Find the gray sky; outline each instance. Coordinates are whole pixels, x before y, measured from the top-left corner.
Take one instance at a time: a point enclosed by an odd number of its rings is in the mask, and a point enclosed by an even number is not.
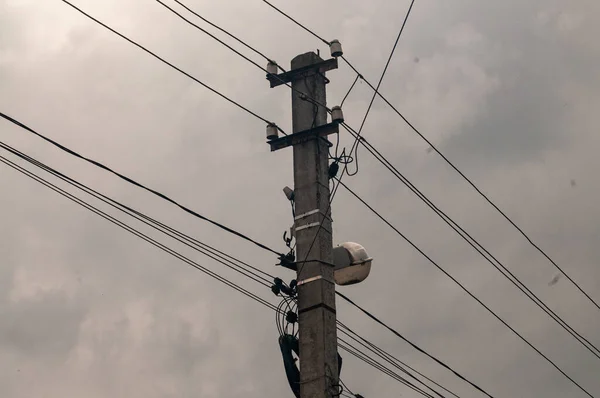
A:
[[[0,234],[0,394],[4,397],[241,397],[290,396],[279,353],[274,316],[264,308],[3,165],[0,169],[2,227]],[[381,89],[384,94],[556,260],[593,298],[600,300],[599,242],[598,125],[600,49],[597,44],[599,3],[588,0],[511,0],[502,2],[418,0]],[[89,157],[95,158],[209,216],[282,250],[281,234],[292,222],[281,187],[292,184],[291,151],[270,152],[264,141],[264,124],[81,16],[59,0],[0,0],[0,110]],[[582,393],[342,189],[334,201],[334,242],[360,241],[375,258],[372,274],[364,283],[342,290],[415,342],[497,397],[584,397]],[[463,181],[381,101],[376,101],[363,135],[427,195],[473,235],[574,328],[599,345],[600,312],[564,279],[549,287],[557,271]],[[513,287],[363,150],[358,175],[344,180],[450,272],[590,392],[600,395],[599,362]],[[75,4],[263,116],[290,130],[290,94],[288,88],[269,89],[263,73],[150,0],[75,0]],[[410,1],[276,1],[280,6],[328,39],[339,38],[347,55],[369,80],[376,83]],[[265,270],[290,279],[292,275],[274,267],[273,257],[111,176],[64,154],[7,122],[0,122],[1,140],[102,191]],[[325,46],[257,0],[218,2],[190,0],[186,3],[286,66],[295,55]],[[340,319],[405,361],[465,397],[481,396],[344,303],[338,303]],[[372,397],[416,396],[389,378],[346,354],[342,376],[353,390]],[[344,106],[346,121],[357,128],[372,94],[364,83],[357,85]],[[165,238],[164,242],[275,303],[275,297],[218,264]],[[344,65],[329,74],[328,105],[339,103],[355,76]]]

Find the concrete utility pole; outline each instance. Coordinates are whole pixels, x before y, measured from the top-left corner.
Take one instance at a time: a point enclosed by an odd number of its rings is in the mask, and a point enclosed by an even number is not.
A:
[[[337,131],[337,123],[327,124],[327,110],[318,104],[326,105],[325,71],[337,68],[337,59],[330,59],[325,61],[312,51],[295,57],[291,63],[291,71],[277,75],[268,76],[272,87],[290,81],[292,86],[293,134],[270,141],[272,151],[293,145],[294,177],[295,225],[298,294],[299,336],[301,398],[329,398],[337,392],[338,370],[334,270],[331,265],[333,261],[332,222],[330,217],[328,163],[329,143],[325,137]]]

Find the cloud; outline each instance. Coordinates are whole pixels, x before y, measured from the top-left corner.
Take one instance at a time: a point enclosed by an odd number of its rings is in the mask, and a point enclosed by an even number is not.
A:
[[[284,377],[272,312],[3,166],[0,170],[2,229],[0,233],[0,347],[0,392],[6,397],[247,397],[291,394]],[[490,3],[464,0],[457,2],[417,2],[382,86],[382,92],[595,298],[599,289],[596,204],[600,193],[596,183],[598,79],[595,13],[598,6],[588,2],[543,1]],[[134,178],[223,223],[282,250],[281,233],[291,225],[290,208],[280,189],[293,183],[291,151],[270,152],[264,142],[264,124],[89,21],[60,2],[0,1],[0,109],[47,135]],[[344,291],[412,340],[497,396],[584,396],[569,382],[342,189],[334,201],[334,242],[360,241],[375,258],[373,272],[365,283]],[[599,390],[597,361],[457,237],[415,197],[361,149],[359,175],[344,180],[498,314],[594,394]],[[362,133],[430,198],[484,244],[551,307],[591,341],[600,324],[590,303],[566,280],[547,286],[557,271],[496,213],[380,100],[376,101]],[[254,111],[290,130],[289,92],[284,86],[269,90],[264,74],[193,28],[184,25],[156,3],[80,1],[78,5]],[[293,276],[274,266],[276,259],[252,246],[183,213],[168,204],[71,157],[4,122],[2,140],[109,195],[286,280]],[[373,84],[377,82],[409,2],[323,4],[311,1],[280,6],[328,39],[339,38],[348,57]],[[284,64],[298,53],[318,48],[325,57],[327,48],[262,3],[242,0],[228,3],[190,1],[190,5]],[[339,317],[366,337],[466,398],[476,394],[466,385],[343,303],[338,304]],[[345,354],[343,377],[354,391],[373,396],[411,395],[392,380]],[[202,264],[276,303],[270,292],[184,246],[134,221],[136,226]],[[372,94],[366,84],[358,83],[343,107],[347,121],[357,128]],[[342,62],[338,70],[329,72],[328,104],[341,102],[355,76]],[[92,201],[123,220],[125,215]],[[352,141],[342,134],[342,146]]]

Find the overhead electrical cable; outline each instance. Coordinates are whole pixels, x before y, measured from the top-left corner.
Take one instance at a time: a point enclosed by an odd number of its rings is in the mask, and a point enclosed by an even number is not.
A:
[[[211,33],[201,27],[188,19],[184,16],[160,0],[154,0],[158,3],[178,17],[190,25],[201,31],[215,40],[244,59],[263,71],[268,72],[265,68],[254,61],[217,37]],[[186,6],[179,2],[176,3],[180,4],[187,10],[192,13],[199,18],[208,23],[212,26],[217,26],[215,24],[211,23],[197,13],[193,11]],[[224,32],[226,32],[224,29],[216,27]],[[270,61],[266,56],[265,58]]]
[[[377,346],[357,333],[338,320],[338,330],[359,344],[380,357],[418,382],[424,384],[424,383],[415,376],[410,373],[407,369],[415,373],[421,377],[455,397],[460,398],[458,395],[433,380],[409,365],[395,357],[386,351]]]
[[[320,106],[324,108],[329,112],[331,111],[326,105],[319,102],[314,97],[294,88],[290,83],[283,80],[282,78],[275,74],[271,74],[267,69],[240,52],[214,35],[188,19],[184,16],[160,0],[154,0],[179,18],[200,31],[207,35],[245,60],[289,88],[293,91],[301,95],[304,100],[311,102],[316,106]],[[198,13],[192,10],[179,1],[175,1],[180,5],[197,17],[224,32],[231,35],[229,32],[215,24],[207,20]],[[277,63],[265,57],[269,62],[272,62],[280,68]]]
[[[421,395],[428,398],[434,398],[433,396],[410,382],[395,372],[384,365],[379,363],[367,354],[358,350],[353,347],[346,341],[342,338],[338,338],[338,347],[379,370],[383,373],[389,376]]]
[[[289,15],[268,1],[266,0],[261,0],[265,3],[282,15],[315,37],[325,44],[329,46],[331,43],[318,35],[316,33],[297,21]]]
[[[442,272],[485,309],[531,348],[549,363],[573,384],[588,396],[593,398],[593,396],[583,387],[566,373],[554,362],[537,348],[489,307],[470,291],[459,281],[450,274],[429,256],[405,235],[401,232],[357,194],[345,184],[338,180],[338,184],[342,186],[379,218],[391,228],[411,246],[421,254],[427,260]],[[362,312],[378,323],[386,328],[397,336],[404,340],[403,336],[380,320],[368,311],[364,309],[347,297],[338,291],[335,293],[357,308]]]
[[[505,219],[525,238],[527,242],[541,254],[563,275],[600,311],[600,305],[561,267],[536,243],[524,231],[514,220],[510,217],[486,194],[451,161],[428,139],[393,105],[374,87],[365,79],[363,79],[376,93],[397,115],[401,117],[410,128],[416,133],[456,172],[490,205]],[[348,61],[342,56],[341,58],[350,65]],[[352,67],[356,73],[360,73],[357,70]]]
[[[358,156],[357,152],[358,148],[358,143],[360,139],[363,129],[372,107],[378,91],[382,83],[392,59],[407,22],[409,18],[415,2],[415,0],[412,0],[405,16],[402,24],[384,68],[379,79],[377,86],[368,106],[367,110],[363,118],[360,126],[358,131],[358,135],[350,151],[350,154],[354,153],[354,157],[356,162],[356,172],[350,175],[354,175],[358,173]],[[359,73],[357,76],[358,77],[362,76]]]
[[[215,279],[254,300],[270,309],[277,309],[274,305],[245,289],[208,269],[143,233],[115,218],[92,205],[89,204],[57,186],[19,166],[2,156],[0,156],[0,162],[1,162],[41,184],[83,207],[136,236],[167,253]]]
[[[101,193],[79,182],[10,146],[0,141],[0,147],[20,158],[56,177],[93,197],[168,236],[228,267],[270,289],[274,276],[267,273],[196,239],[152,218]]]
[[[182,2],[178,0],[173,0],[178,4],[189,12],[193,14],[200,19],[206,23],[230,37],[246,47],[260,56],[269,62],[276,64],[279,69],[285,72],[285,69],[278,65],[274,60],[255,48],[244,41],[237,36],[222,28],[201,15]]]
[[[252,243],[261,248],[277,255],[281,255],[280,253],[257,241],[237,231],[198,213],[180,204],[166,195],[147,187],[128,177],[120,173],[115,171],[99,162],[88,158],[41,134],[15,119],[1,112],[0,117],[5,119],[31,133],[35,135],[65,152],[71,155],[81,159],[95,166],[111,173],[131,184],[143,189],[168,202],[178,207],[187,213],[208,222],[217,227],[243,239]]]
[[[412,342],[395,330],[390,327],[357,304],[345,295],[336,290],[336,295],[337,295],[349,303],[357,308],[371,319],[383,326],[395,335],[407,343],[416,350],[425,355],[443,367],[451,372],[457,377],[467,383],[480,392],[489,397],[493,398],[493,396],[458,372],[448,365]]]
[[[60,0],[62,1],[83,15],[115,34],[132,44],[149,54],[160,61],[201,85],[210,91],[258,119],[269,125],[274,123],[252,111],[234,100],[230,98],[178,67],[131,39],[95,18],[66,0]],[[285,132],[278,127],[279,131],[285,134]]]
[[[357,132],[344,123],[343,127],[361,143],[367,150],[376,159],[432,210],[480,255],[524,294],[529,299],[535,304],[560,326],[564,329],[577,341],[598,359],[600,359],[600,349],[574,329],[563,319],[550,308],[515,275],[472,236],[450,217],[440,209],[407,178],[384,156],[375,147],[362,137],[359,137]]]

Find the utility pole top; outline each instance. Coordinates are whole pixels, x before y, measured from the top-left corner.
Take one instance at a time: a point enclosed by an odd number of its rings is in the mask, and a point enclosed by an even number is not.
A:
[[[291,64],[291,70],[302,68],[308,66],[312,66],[313,68],[319,63],[324,61],[319,55],[311,51],[312,52],[307,52],[303,54],[298,55],[292,59]]]
[[[292,107],[301,106],[296,101],[304,101],[306,106],[319,108],[314,118],[306,117],[306,113],[293,112],[293,134],[286,136],[269,140],[272,152],[290,146],[294,146],[313,139],[338,133],[339,129],[337,121],[327,124],[327,111],[325,107],[325,89],[324,85],[328,82],[324,74],[326,71],[338,68],[337,58],[333,58],[325,61],[314,52],[309,52],[296,56],[291,62],[291,71],[279,74],[266,74],[272,88],[287,83],[292,83]],[[301,86],[298,81],[310,79],[312,80],[323,79],[323,93],[312,93],[315,89],[308,87],[304,91],[298,88]],[[316,123],[316,117],[324,111],[324,118],[320,123]],[[302,123],[305,119],[309,123]]]
[[[337,59],[333,58],[326,60],[321,59],[318,55],[313,52],[309,52],[298,56],[292,60],[291,65],[292,70],[279,74],[267,73],[267,78],[270,82],[271,88],[284,84],[290,83],[298,78],[311,74],[323,74],[328,71],[333,69],[337,69],[338,65]]]

